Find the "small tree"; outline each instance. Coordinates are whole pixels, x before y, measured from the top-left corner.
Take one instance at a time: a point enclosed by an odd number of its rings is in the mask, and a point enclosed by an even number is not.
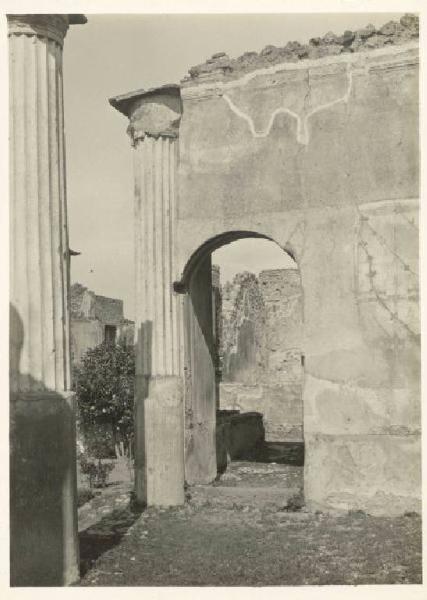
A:
[[[131,461],[134,430],[133,420],[134,385],[135,367],[134,348],[123,345],[113,345],[103,343],[85,353],[79,366],[75,368],[74,377],[74,385],[77,395],[80,425],[89,447],[89,453],[96,458],[100,459],[105,457],[108,440],[114,444],[116,457],[123,460],[126,456]]]

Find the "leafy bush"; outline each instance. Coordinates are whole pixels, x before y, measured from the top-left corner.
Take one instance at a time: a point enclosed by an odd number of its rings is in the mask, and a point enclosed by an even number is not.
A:
[[[83,435],[86,454],[97,459],[111,457],[111,447],[118,458],[131,457],[134,433],[133,418],[133,406],[135,365],[134,348],[123,345],[113,345],[104,343],[86,352],[80,365],[75,368],[74,375],[74,385],[77,396],[78,406],[79,429]]]
[[[108,476],[115,466],[113,462],[103,463],[99,458],[97,461],[93,460],[88,460],[85,455],[82,455],[80,459],[80,465],[82,473],[87,476],[90,489],[94,487],[106,487]]]

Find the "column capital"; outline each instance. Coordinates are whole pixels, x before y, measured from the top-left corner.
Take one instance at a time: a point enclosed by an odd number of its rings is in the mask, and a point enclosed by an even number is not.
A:
[[[68,29],[69,25],[76,24],[84,24],[87,20],[84,15],[62,14],[7,14],[8,28],[8,35],[33,35],[45,37],[55,41],[62,46],[64,38]]]
[[[171,84],[148,90],[140,90],[108,99],[110,104],[120,112],[129,118],[129,125],[127,131],[131,138],[133,145],[147,136],[156,138],[161,137],[177,138],[179,133],[179,126],[182,113],[182,105],[179,85]]]

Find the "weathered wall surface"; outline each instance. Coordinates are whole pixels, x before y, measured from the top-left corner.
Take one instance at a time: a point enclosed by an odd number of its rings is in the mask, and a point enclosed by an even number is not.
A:
[[[418,48],[415,41],[403,45],[282,64],[227,79],[226,70],[215,71],[206,78],[185,82],[182,87],[183,111],[180,133],[180,158],[178,224],[179,272],[199,247],[216,236],[235,231],[253,232],[269,237],[294,254],[301,274],[304,303],[303,351],[305,356],[304,433],[306,447],[305,492],[307,501],[313,505],[354,507],[388,513],[420,508],[420,437],[418,276]]]
[[[222,296],[223,313],[221,346],[222,370],[222,381],[220,387],[220,408],[262,413],[264,421],[266,441],[302,441],[303,432],[301,343],[302,323],[301,286],[298,269],[279,269],[260,272],[259,278],[250,273],[237,274],[232,283],[224,284]]]
[[[115,324],[123,322],[124,318],[123,309],[123,300],[98,295],[84,286],[78,283],[73,283],[70,289],[70,307],[71,313],[74,317],[87,318],[94,318],[99,320],[106,324]]]
[[[236,275],[232,282],[227,282],[222,288],[222,315],[221,342],[219,350],[221,358],[221,378],[223,382],[237,382],[249,385],[255,385],[261,381],[268,368],[268,355],[266,319],[266,311],[263,297],[257,277],[253,273],[245,272]]]
[[[73,364],[79,363],[88,349],[94,348],[99,345],[104,341],[104,325],[96,319],[79,319],[71,317],[71,331],[70,335],[71,341],[71,357]]]
[[[123,300],[97,295],[95,297],[95,317],[106,324],[115,324],[124,320],[123,311]]]
[[[267,346],[267,371],[264,377],[266,379],[289,384],[293,383],[300,385],[302,376],[301,352],[302,334],[302,304],[301,281],[298,269],[262,271],[259,276],[259,282],[262,296],[264,301],[266,316]]]
[[[234,383],[220,383],[220,408],[226,410],[237,410],[242,413],[255,412],[262,414],[265,432],[265,441],[270,442],[301,442],[303,438],[303,420],[302,387],[301,383],[293,383],[246,385],[235,381]]]
[[[74,364],[79,363],[87,350],[95,347],[104,342],[105,338],[105,325],[111,325],[116,327],[116,342],[131,346],[134,342],[134,322],[124,318],[123,313],[123,300],[97,295],[92,291],[78,283],[71,285],[70,294],[71,324],[70,328],[71,348],[71,359]]]

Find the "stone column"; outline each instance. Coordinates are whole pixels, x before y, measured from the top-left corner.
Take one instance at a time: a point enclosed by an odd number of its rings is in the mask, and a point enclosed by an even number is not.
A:
[[[76,494],[75,416],[70,373],[68,289],[69,285],[69,257],[66,206],[63,111],[62,46],[69,24],[86,22],[82,15],[8,15],[10,98],[10,347],[11,437],[10,473],[11,481],[11,586],[66,585],[79,579]]]
[[[136,376],[135,409],[136,436],[135,451],[135,488],[137,499],[149,505],[176,505],[184,502],[184,417],[181,369],[180,297],[173,293],[172,283],[178,278],[175,271],[176,241],[176,202],[175,179],[178,151],[178,129],[182,111],[179,86],[166,86],[160,89],[133,93],[111,99],[110,103],[129,118],[129,132],[134,150],[135,196],[136,334]]]

